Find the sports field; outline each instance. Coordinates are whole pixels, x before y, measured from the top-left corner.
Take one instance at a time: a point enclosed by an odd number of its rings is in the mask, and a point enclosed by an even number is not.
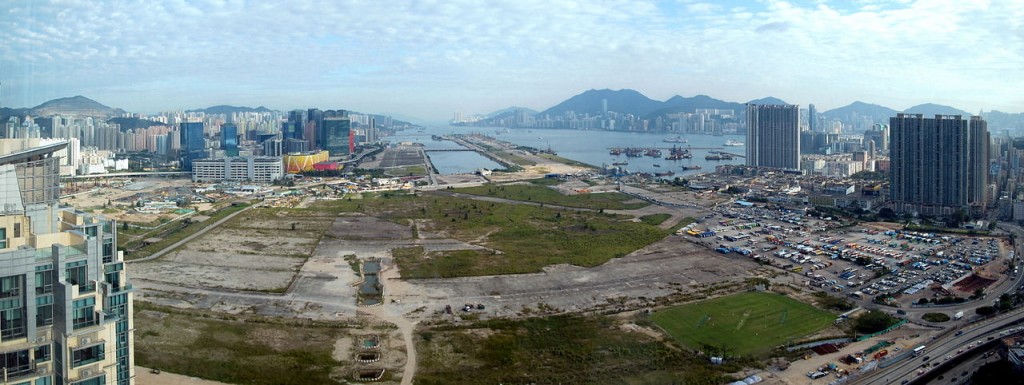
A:
[[[701,302],[674,307],[658,311],[653,316],[653,321],[675,339],[697,350],[704,344],[726,349],[729,353],[742,355],[760,353],[784,344],[789,340],[807,335],[830,326],[837,316],[779,294],[758,292],[746,292]]]

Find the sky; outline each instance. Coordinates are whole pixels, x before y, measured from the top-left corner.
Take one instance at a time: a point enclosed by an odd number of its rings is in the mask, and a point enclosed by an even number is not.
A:
[[[634,89],[655,100],[702,94],[738,103],[771,95],[802,106],[813,102],[820,112],[861,100],[900,110],[929,101],[971,111],[1024,112],[1024,1],[915,0],[783,1],[511,0],[329,1],[165,0],[2,0],[0,8],[0,107],[31,107],[54,98],[83,95],[107,105],[141,113],[202,108],[214,105],[259,106],[282,110],[316,108],[394,114],[428,122],[449,120],[454,113],[484,114],[513,105],[542,110],[589,89]]]

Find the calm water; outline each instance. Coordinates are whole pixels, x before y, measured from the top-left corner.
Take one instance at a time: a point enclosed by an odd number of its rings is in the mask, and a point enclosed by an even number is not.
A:
[[[714,171],[715,166],[725,164],[743,164],[744,158],[736,158],[730,161],[710,161],[703,158],[711,151],[697,148],[719,148],[724,151],[736,154],[745,154],[745,147],[726,147],[722,145],[728,140],[745,142],[745,135],[712,136],[708,135],[681,135],[689,143],[667,143],[662,140],[680,136],[675,134],[657,134],[603,131],[511,129],[506,133],[504,129],[476,127],[430,127],[421,132],[409,130],[398,133],[392,140],[412,141],[425,144],[427,149],[460,148],[450,141],[433,141],[431,135],[480,133],[513,143],[543,149],[550,147],[560,156],[597,166],[626,161],[630,164],[621,167],[632,172],[659,172],[674,171],[676,176]],[[474,152],[431,152],[430,156],[440,173],[450,173],[471,172],[479,168],[500,168],[501,166]],[[614,156],[609,154],[610,147],[657,147],[662,149],[664,155],[659,158],[648,157],[628,158],[624,155]],[[692,147],[693,158],[673,161],[664,159],[672,145]],[[702,166],[701,170],[683,171],[682,166]]]

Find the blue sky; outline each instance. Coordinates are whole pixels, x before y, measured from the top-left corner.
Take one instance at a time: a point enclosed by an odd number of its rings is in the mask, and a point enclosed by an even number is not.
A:
[[[84,95],[111,106],[144,113],[228,104],[288,109],[313,107],[396,113],[433,121],[449,119],[453,112],[486,113],[513,105],[543,109],[590,88],[633,88],[654,99],[702,94],[740,102],[771,95],[799,104],[815,103],[821,111],[859,100],[901,109],[930,101],[974,112],[979,109],[1024,112],[1024,1],[921,0],[807,1],[732,1],[728,2],[616,0],[598,1],[517,0],[507,1],[434,0],[414,1],[286,1],[4,0],[0,5],[0,106],[29,107],[57,97]]]

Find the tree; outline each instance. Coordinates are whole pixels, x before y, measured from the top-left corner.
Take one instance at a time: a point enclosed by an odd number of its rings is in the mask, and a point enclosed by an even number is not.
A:
[[[858,316],[854,321],[854,328],[858,333],[867,334],[875,333],[884,330],[899,321],[896,318],[886,313],[879,311],[869,311]]]
[[[991,306],[983,306],[981,307],[980,307],[975,310],[976,314],[983,316],[988,316],[996,313],[997,309]]]
[[[886,220],[892,220],[896,218],[896,214],[894,210],[890,208],[886,207],[879,210],[878,216],[883,219]]]

